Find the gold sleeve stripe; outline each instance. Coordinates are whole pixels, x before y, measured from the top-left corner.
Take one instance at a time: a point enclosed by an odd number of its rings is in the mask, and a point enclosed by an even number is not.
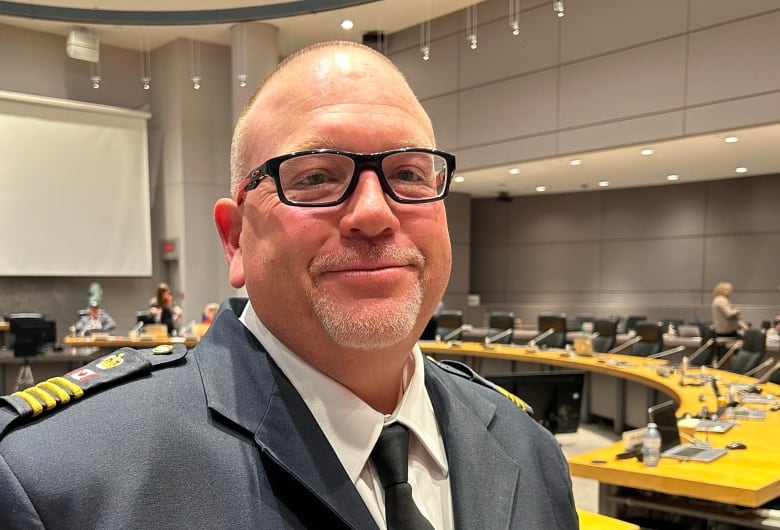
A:
[[[55,384],[48,381],[44,381],[36,385],[36,386],[47,391],[51,394],[55,396],[59,403],[64,404],[68,403],[71,398],[70,394],[59,386]]]
[[[40,388],[34,387],[26,388],[23,392],[31,394],[43,401],[44,405],[46,409],[50,409],[54,408],[57,404],[56,400],[51,394],[44,390]]]
[[[83,389],[74,383],[60,376],[49,379],[48,382],[52,383],[68,390],[73,397],[78,398],[82,397],[84,393]]]
[[[33,412],[32,416],[36,416],[40,414],[43,410],[43,406],[34,396],[26,394],[26,391],[18,391],[11,394],[20,398],[26,402],[31,408]]]

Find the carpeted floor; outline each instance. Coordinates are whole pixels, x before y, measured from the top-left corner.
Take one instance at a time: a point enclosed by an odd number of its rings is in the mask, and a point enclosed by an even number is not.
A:
[[[610,427],[602,426],[595,424],[581,424],[576,433],[555,435],[564,453],[568,457],[610,444],[619,439],[619,435],[615,434]],[[572,477],[573,489],[575,500],[577,507],[594,512],[598,512],[598,485],[595,480],[577,477]]]

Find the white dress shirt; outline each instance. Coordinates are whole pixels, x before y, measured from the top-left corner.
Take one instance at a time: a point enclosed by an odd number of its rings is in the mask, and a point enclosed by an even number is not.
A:
[[[250,301],[239,318],[261,343],[301,396],[313,415],[379,527],[386,530],[384,511],[384,492],[369,456],[384,425],[397,421],[408,427],[410,432],[409,479],[416,504],[435,529],[450,530],[454,528],[447,458],[443,442],[430,399],[424,385],[423,358],[418,346],[411,351],[404,384],[398,391],[403,394],[393,414],[385,415],[372,408],[345,387],[308,364],[273,336],[256,315]]]

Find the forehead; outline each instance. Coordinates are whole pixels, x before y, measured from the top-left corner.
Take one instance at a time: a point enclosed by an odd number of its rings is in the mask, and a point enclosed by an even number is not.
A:
[[[433,134],[430,121],[401,74],[382,57],[376,57],[365,51],[352,49],[317,53],[302,57],[278,72],[259,93],[247,115],[245,137],[252,164],[295,150],[322,147],[338,148],[362,152],[376,151],[411,145],[433,147]],[[398,142],[394,146],[387,142]]]

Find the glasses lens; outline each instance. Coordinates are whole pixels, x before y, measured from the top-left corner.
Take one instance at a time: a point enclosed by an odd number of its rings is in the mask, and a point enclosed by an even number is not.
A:
[[[325,203],[338,200],[344,193],[350,182],[353,173],[354,163],[349,157],[331,153],[320,153],[297,156],[281,163],[279,167],[279,180],[285,197],[294,203],[311,204]]]
[[[382,162],[382,170],[389,186],[398,197],[411,200],[427,200],[439,197],[443,194],[446,186],[447,166],[446,160],[440,156],[432,153],[411,151],[407,152],[393,153],[384,158]]]

